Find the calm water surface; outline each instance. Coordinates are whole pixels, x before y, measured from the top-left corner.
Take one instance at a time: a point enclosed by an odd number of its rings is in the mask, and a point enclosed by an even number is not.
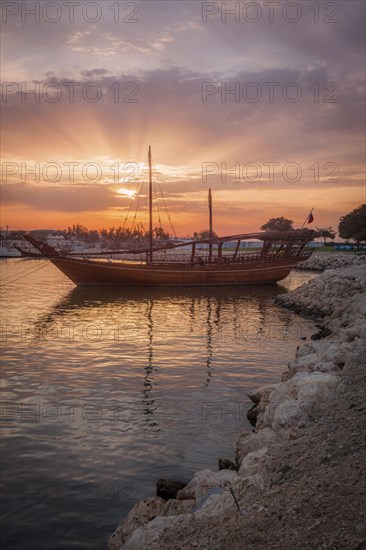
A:
[[[246,412],[250,405],[247,392],[258,386],[278,380],[303,337],[314,333],[314,324],[274,305],[272,298],[314,277],[311,273],[295,272],[279,285],[220,289],[118,289],[78,289],[50,264],[41,260],[1,260],[2,290],[1,467],[2,549],[26,549],[105,548],[106,538],[137,500],[155,494],[156,479],[164,477],[188,481],[197,469],[216,468],[219,456],[233,457],[233,441],[240,429],[249,429]]]

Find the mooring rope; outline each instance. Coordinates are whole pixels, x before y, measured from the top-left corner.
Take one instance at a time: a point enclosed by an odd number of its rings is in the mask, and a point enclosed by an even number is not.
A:
[[[32,274],[49,265],[48,261],[46,261],[41,265],[39,267],[39,264],[36,268],[29,270],[25,270],[19,274],[17,274],[21,276],[15,278],[11,278],[14,276],[10,276],[6,278],[6,282],[0,284],[0,288],[8,285]],[[8,282],[7,279],[11,279]]]

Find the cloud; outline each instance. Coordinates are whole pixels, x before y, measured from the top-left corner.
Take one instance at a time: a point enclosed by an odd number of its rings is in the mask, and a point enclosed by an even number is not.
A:
[[[351,1],[339,3],[338,23],[324,22],[329,9],[320,4],[320,22],[315,24],[312,3],[300,3],[303,13],[298,23],[287,23],[282,16],[283,5],[276,7],[276,20],[271,24],[266,17],[267,6],[262,1],[263,16],[257,24],[231,18],[224,24],[219,14],[202,21],[202,2],[139,2],[138,24],[114,23],[112,10],[104,10],[100,21],[92,25],[81,18],[79,10],[72,25],[65,20],[53,25],[45,22],[21,24],[14,16],[5,26],[6,47],[3,71],[19,90],[3,98],[3,160],[70,161],[82,159],[87,162],[102,156],[122,162],[140,162],[146,159],[147,145],[151,146],[170,200],[182,208],[192,203],[208,189],[201,179],[202,162],[225,163],[228,169],[236,164],[275,162],[282,164],[296,162],[303,168],[304,177],[295,185],[279,179],[273,189],[278,192],[277,205],[281,206],[286,199],[309,201],[333,192],[362,193],[362,172],[364,149],[364,117],[365,103],[363,94],[364,54],[363,44],[365,3]],[[48,202],[58,208],[95,209],[99,200],[100,208],[111,209],[117,199],[107,185],[101,191],[89,188],[90,198],[84,188],[23,188],[16,184],[15,189],[6,188],[6,196],[21,201],[22,194],[29,207],[46,209]],[[311,182],[311,167],[318,163],[321,177],[325,177],[327,162],[339,165],[339,182],[328,184]],[[219,173],[209,180],[222,202],[237,191],[232,180],[222,181]],[[266,184],[261,186],[246,185],[242,190],[268,197],[267,206],[273,208],[272,189]],[[39,102],[20,92],[21,80],[30,89],[40,86]],[[275,100],[270,100],[268,83],[272,83]],[[257,102],[250,99],[258,89],[261,95]],[[51,100],[55,90],[62,93],[57,101]],[[205,84],[210,92],[203,100],[202,91]],[[71,102],[69,93],[73,85],[75,96]],[[290,100],[299,89],[299,101]]]
[[[80,74],[83,78],[91,80],[97,80],[101,77],[109,74],[112,71],[102,68],[95,68],[91,70],[82,70],[81,69]]]
[[[2,201],[4,205],[17,205],[30,207],[39,211],[72,212],[97,211],[116,206],[115,192],[109,187],[93,185],[39,186],[29,184],[17,183],[7,184],[2,186]],[[125,202],[122,198],[118,198],[122,206]]]
[[[114,74],[102,67],[81,71],[79,81],[75,81],[75,101],[69,102],[70,80],[53,76],[40,82],[40,90],[46,90],[50,82],[59,88],[60,101],[50,102],[42,94],[38,103],[30,96],[24,103],[20,92],[8,95],[3,106],[3,119],[7,132],[4,151],[6,157],[20,157],[26,144],[28,156],[42,160],[52,160],[62,152],[70,161],[77,156],[99,155],[120,156],[122,152],[135,162],[140,162],[149,143],[162,152],[158,159],[161,164],[199,165],[204,161],[279,161],[284,162],[310,160],[338,161],[339,154],[345,160],[345,152],[356,153],[361,161],[364,126],[361,114],[365,104],[360,79],[346,75],[333,86],[328,70],[324,67],[302,70],[276,68],[259,71],[242,71],[228,78],[217,71],[209,75],[177,67],[142,72],[137,79],[133,74]],[[247,99],[258,89],[262,95],[256,103]],[[270,91],[268,83],[275,83],[273,103],[269,98]],[[202,90],[207,84],[213,92],[203,99]],[[100,101],[88,100],[96,95],[97,86],[100,91]],[[297,94],[301,90],[298,102],[286,100]],[[230,91],[238,89],[238,99]],[[336,99],[336,103],[327,102],[327,98]],[[344,145],[345,134],[348,138]]]
[[[91,33],[90,31],[80,32],[81,31],[76,31],[70,35],[66,41],[66,44],[70,46],[71,48],[81,43],[85,37],[89,36]]]
[[[109,32],[101,33],[98,37],[98,45],[95,45],[95,35],[89,31],[82,32],[76,31],[67,38],[66,43],[69,50],[75,53],[82,54],[90,54],[101,57],[108,56],[115,56],[122,53],[127,53],[131,52],[143,55],[151,55],[165,50],[168,44],[174,41],[174,36],[163,31],[160,35],[152,36],[151,39],[143,38],[135,38],[131,40],[122,39],[120,35]]]

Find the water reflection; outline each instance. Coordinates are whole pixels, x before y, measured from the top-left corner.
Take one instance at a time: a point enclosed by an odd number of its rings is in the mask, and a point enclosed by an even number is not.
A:
[[[153,322],[153,308],[154,304],[153,300],[148,300],[146,315],[147,319],[147,326],[148,330],[147,335],[147,365],[145,366],[144,387],[143,391],[144,399],[144,411],[146,426],[148,428],[153,428],[154,431],[158,431],[158,422],[154,422],[153,415],[156,408],[154,405],[155,400],[151,391],[154,385],[157,386],[157,384],[154,380],[154,370],[153,361],[154,357],[153,340],[153,331],[154,327]]]
[[[210,382],[210,378],[213,372],[213,368],[211,366],[213,355],[212,332],[213,332],[211,316],[212,316],[212,304],[211,302],[212,298],[207,298],[207,311],[206,334],[206,342],[207,356],[206,361],[207,373],[206,386]],[[220,305],[218,300],[217,309],[217,325],[220,326],[219,322],[220,316],[219,317]]]
[[[65,330],[65,322],[81,321],[87,324],[87,331],[82,331],[89,345],[93,345],[93,333],[98,344],[98,330],[109,335],[114,342],[125,342],[139,347],[140,352],[145,349],[146,360],[143,369],[143,386],[142,391],[145,401],[145,414],[150,415],[155,411],[153,394],[159,383],[158,355],[156,358],[156,347],[161,348],[164,343],[168,345],[172,354],[176,351],[170,340],[181,336],[179,328],[185,333],[185,324],[193,342],[197,343],[197,336],[204,345],[204,356],[202,360],[205,367],[205,377],[203,384],[207,387],[214,375],[215,366],[215,345],[224,343],[228,340],[242,341],[260,340],[266,336],[271,337],[271,327],[280,325],[285,332],[291,324],[291,317],[284,315],[282,310],[274,308],[271,300],[278,294],[286,292],[286,288],[280,285],[260,287],[256,286],[251,287],[187,288],[152,289],[74,288],[45,314],[38,318],[35,329],[38,334],[52,334],[53,327],[56,334],[64,336],[71,333]],[[74,337],[75,331],[73,326],[72,332]]]
[[[207,302],[207,318],[211,317],[211,311],[213,304],[215,308],[215,324],[219,327],[221,320],[222,303],[228,303],[232,305],[233,318],[238,319],[238,307],[253,300],[259,300],[259,306],[264,320],[267,300],[287,291],[286,286],[276,285],[237,287],[220,287],[216,289],[210,288],[186,288],[182,289],[172,288],[160,289],[150,288],[139,289],[135,288],[122,289],[90,287],[90,288],[75,287],[62,298],[59,303],[52,307],[48,313],[39,319],[39,323],[50,323],[58,317],[65,316],[70,311],[89,308],[103,308],[115,305],[120,306],[133,302],[143,303],[147,305],[146,314],[147,320],[151,315],[153,304],[159,305],[183,303],[187,304],[191,322],[191,327],[193,331],[196,323],[196,312],[203,302]]]
[[[128,300],[134,300],[143,301],[164,299],[164,298],[173,300],[180,299],[191,298],[191,308],[193,312],[196,303],[202,300],[210,297],[219,300],[233,300],[249,298],[253,297],[272,298],[279,294],[287,292],[287,287],[280,284],[272,285],[259,285],[216,287],[130,287],[74,287],[69,291],[55,308],[56,309],[63,307],[67,308],[96,306],[108,303],[115,303]]]
[[[132,482],[137,488],[134,500],[154,494],[156,480],[162,477],[189,480],[197,469],[217,468],[217,456],[232,456],[232,443],[239,430],[250,429],[245,414],[248,405],[246,394],[255,387],[278,380],[288,360],[292,358],[300,337],[307,334],[307,322],[275,306],[272,299],[279,293],[286,292],[287,284],[261,287],[132,289],[72,288],[59,272],[50,269],[46,279],[14,283],[4,296],[3,385],[2,397],[5,402],[2,464],[4,479],[21,484],[58,483],[62,488],[94,481],[102,487],[113,487],[122,480],[126,487]],[[102,548],[108,535],[133,503],[123,491],[122,501],[111,502],[107,495],[90,508],[90,501],[77,502],[77,513],[70,515],[68,503],[56,501],[53,508],[44,502],[23,501],[17,493],[7,505],[13,516],[6,536],[7,548],[15,550],[21,541],[25,550],[56,548]],[[41,524],[43,528],[42,540],[38,530]],[[8,267],[15,270],[17,264],[10,263]]]

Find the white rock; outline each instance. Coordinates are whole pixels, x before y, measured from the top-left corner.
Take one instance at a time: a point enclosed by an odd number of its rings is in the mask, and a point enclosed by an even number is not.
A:
[[[339,381],[339,377],[333,374],[317,372],[315,372],[299,377],[301,376],[296,375],[293,380],[295,383],[297,390],[297,396],[299,401],[313,400],[329,392],[330,389],[334,389],[337,385]]]
[[[219,487],[228,482],[231,483],[235,481],[238,476],[237,472],[229,470],[222,470],[217,472],[208,469],[197,472],[194,477],[188,485],[178,492],[177,497],[178,500],[190,500],[194,499],[198,501],[204,497],[212,488]]]
[[[118,526],[114,533],[108,538],[108,546],[110,550],[119,550],[123,543],[131,536],[132,532],[160,514],[164,509],[166,502],[159,497],[149,497],[136,503],[127,516]]]
[[[121,550],[146,550],[155,543],[156,546],[166,526],[170,528],[183,522],[187,515],[181,515],[179,516],[157,517],[151,521],[142,528],[135,530],[129,539],[121,548]]]
[[[170,499],[166,502],[165,506],[160,515],[163,516],[173,516],[187,513],[191,513],[197,502],[194,499],[190,500],[184,500]]]
[[[263,447],[267,447],[273,443],[275,443],[278,439],[276,435],[270,428],[267,427],[255,432],[241,432],[237,438],[235,444],[235,453],[239,466],[241,463],[243,458],[248,454],[258,450]]]
[[[357,255],[350,253],[335,252],[321,253],[314,252],[312,256],[307,260],[298,264],[299,269],[306,269],[323,271],[332,268],[343,268],[349,266],[354,266],[363,265],[365,262],[365,257],[362,255]]]
[[[251,392],[247,394],[248,396],[255,405],[257,405],[261,400],[266,399],[271,392],[276,386],[276,384],[271,384],[269,385],[263,386],[254,391]]]
[[[240,476],[246,478],[250,476],[260,475],[264,479],[267,477],[268,473],[273,471],[273,464],[271,455],[270,455],[267,447],[264,447],[254,452],[250,453],[243,458],[239,472]]]

